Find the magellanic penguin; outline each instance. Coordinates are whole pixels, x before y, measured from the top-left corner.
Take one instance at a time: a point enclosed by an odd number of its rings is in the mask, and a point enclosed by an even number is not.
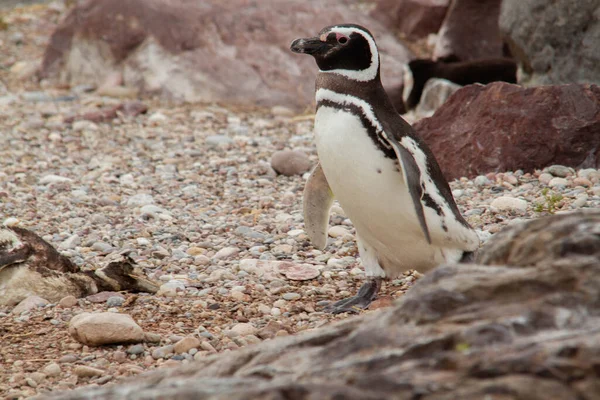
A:
[[[335,196],[355,227],[359,253],[369,281],[362,286],[357,295],[328,306],[328,312],[350,312],[366,308],[377,295],[383,278],[394,278],[411,268],[424,272],[442,263],[459,261],[471,256],[479,246],[478,235],[460,214],[449,187],[432,152],[412,128],[395,110],[380,81],[380,58],[374,38],[368,30],[358,25],[345,24],[324,28],[317,37],[297,39],[290,45],[293,52],[313,55],[319,68],[316,82],[316,111],[314,128],[319,164],[311,174],[304,191],[304,211],[307,234],[316,247],[324,248],[326,244],[329,209]]]
[[[427,81],[432,78],[445,79],[463,86],[474,83],[486,84],[497,81],[512,83],[517,83],[517,65],[514,60],[506,58],[483,59],[451,62],[443,60],[415,59],[405,65],[403,74],[404,82],[402,95],[405,111],[415,108],[420,100]]]
[[[127,290],[135,292],[143,292],[156,293],[159,287],[136,270],[134,261],[125,253],[118,254],[118,259],[99,269],[83,271],[43,239],[33,232],[23,228],[15,227],[0,227],[0,306],[13,306],[29,296],[37,295],[51,302],[56,302],[69,295],[80,297],[88,296],[103,291],[116,291]]]

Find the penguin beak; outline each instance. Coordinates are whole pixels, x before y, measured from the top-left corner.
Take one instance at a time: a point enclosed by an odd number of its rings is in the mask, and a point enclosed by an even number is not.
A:
[[[321,41],[319,37],[313,37],[311,38],[302,38],[294,40],[291,44],[290,48],[292,52],[313,55],[321,53],[329,49],[330,45],[325,42]]]

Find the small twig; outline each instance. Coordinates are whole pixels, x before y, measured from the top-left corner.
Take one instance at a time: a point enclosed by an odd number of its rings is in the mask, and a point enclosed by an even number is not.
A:
[[[51,331],[49,330],[43,330],[45,331],[31,332],[23,334],[18,334],[8,335],[3,338],[5,339],[18,338],[22,338],[37,335],[42,335],[47,333]]]

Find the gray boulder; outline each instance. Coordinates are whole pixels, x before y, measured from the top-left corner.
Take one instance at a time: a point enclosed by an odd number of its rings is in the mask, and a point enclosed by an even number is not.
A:
[[[504,266],[466,265],[442,266],[420,279],[414,287],[391,308],[369,313],[303,334],[279,338],[237,351],[208,357],[196,363],[175,368],[162,369],[110,386],[84,388],[68,392],[48,395],[47,399],[153,399],[158,398],[203,399],[370,399],[473,400],[477,399],[588,400],[600,398],[598,379],[600,344],[598,301],[600,297],[600,210],[552,217],[507,228],[517,233],[493,236],[486,248],[493,248],[493,260],[506,259],[507,255],[520,250],[518,241],[533,235],[539,237],[542,223],[545,246],[538,246],[525,257],[518,258],[521,265]]]
[[[503,0],[499,21],[501,31],[513,54],[519,61],[523,72],[522,83],[533,85],[573,83],[591,83],[600,84],[600,2],[596,0],[556,0],[550,2],[546,0]]]

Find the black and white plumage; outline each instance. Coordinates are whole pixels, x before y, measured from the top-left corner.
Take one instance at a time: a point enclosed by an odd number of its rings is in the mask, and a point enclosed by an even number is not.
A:
[[[52,302],[57,302],[64,297],[70,295],[77,297],[83,297],[103,291],[114,291],[129,290],[135,292],[147,292],[154,293],[158,291],[158,286],[135,269],[135,263],[125,252],[118,255],[116,260],[108,263],[105,267],[86,271],[82,270],[35,233],[27,229],[16,227],[0,227],[0,306],[9,305],[15,305],[29,296],[36,295]]]
[[[432,78],[444,79],[463,86],[474,83],[486,84],[497,81],[512,83],[517,83],[517,65],[514,60],[507,58],[490,58],[464,61],[448,60],[415,59],[406,64],[404,69],[403,102],[406,111],[415,108],[420,101],[427,81]]]
[[[451,191],[431,151],[409,124],[396,112],[380,81],[380,58],[375,41],[368,30],[358,25],[339,25],[324,28],[317,37],[295,40],[291,46],[292,51],[313,55],[320,69],[316,82],[316,96],[315,137],[320,163],[307,182],[304,195],[305,223],[310,239],[318,246],[324,248],[328,221],[326,217],[334,195],[356,228],[359,251],[367,276],[375,278],[372,282],[361,289],[360,296],[341,302],[331,309],[335,312],[350,311],[355,306],[362,308],[368,305],[379,288],[379,278],[394,278],[406,270],[415,269],[424,272],[444,262],[456,262],[479,247],[478,236],[461,215],[452,196]]]

